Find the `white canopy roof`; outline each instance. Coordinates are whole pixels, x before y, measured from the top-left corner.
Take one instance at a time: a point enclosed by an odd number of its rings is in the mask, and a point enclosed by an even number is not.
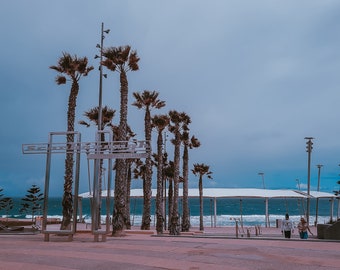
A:
[[[307,191],[288,190],[280,189],[281,190],[266,189],[244,188],[204,188],[203,191],[203,197],[210,198],[307,198]],[[335,194],[324,192],[310,191],[311,198],[335,198]],[[143,189],[133,189],[129,192],[131,197],[143,197]],[[189,197],[199,197],[199,189],[189,189],[188,192]],[[89,192],[79,194],[79,196],[85,198],[89,198],[93,196]],[[102,190],[102,197],[107,197],[107,190]],[[155,197],[157,193],[157,189],[152,189],[152,196]],[[179,189],[179,196],[181,197],[183,193],[183,189]],[[115,191],[111,190],[110,196],[113,197]]]
[[[310,193],[311,197],[316,198],[335,198],[336,196],[334,194],[326,192],[314,191],[310,191]],[[306,196],[307,196],[307,191],[295,191],[298,192]]]
[[[213,198],[227,198],[225,197],[232,198],[280,198],[284,197],[284,198],[288,197],[297,198],[304,198],[305,196],[297,193],[292,190],[276,190],[266,189],[244,188],[208,188],[203,190],[203,196]],[[189,196],[194,197],[199,196],[199,189],[193,189],[189,191]]]

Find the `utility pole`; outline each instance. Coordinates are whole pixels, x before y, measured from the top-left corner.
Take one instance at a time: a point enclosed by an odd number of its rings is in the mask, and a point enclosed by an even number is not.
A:
[[[309,225],[310,207],[310,175],[311,153],[313,148],[313,144],[312,140],[315,138],[311,137],[306,137],[303,139],[307,140],[306,145],[306,151],[308,154],[308,175],[307,192],[307,209],[306,214],[307,224]]]

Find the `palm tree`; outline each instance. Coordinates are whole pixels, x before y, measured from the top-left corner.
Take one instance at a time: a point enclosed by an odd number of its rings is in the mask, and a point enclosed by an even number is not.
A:
[[[126,191],[127,189],[126,196],[126,218],[125,223],[126,229],[131,229],[130,210],[130,195],[132,176],[132,164],[136,164],[137,163],[139,159],[126,159],[127,174],[126,177]],[[129,140],[137,135],[131,130],[131,129],[128,124],[127,129],[128,129],[127,134],[127,140]]]
[[[189,165],[188,167],[189,159],[189,153],[188,149],[196,148],[200,146],[200,141],[194,136],[192,136],[189,140],[189,132],[185,131],[182,135],[182,141],[184,146],[183,155],[183,207],[182,228],[182,232],[188,232],[190,228],[189,208],[188,197],[188,183]]]
[[[174,180],[173,178],[174,183],[173,206],[172,205],[171,217],[169,223],[169,233],[172,235],[180,235],[179,226],[178,204],[179,178],[180,154],[181,136],[181,132],[188,131],[188,126],[191,121],[189,116],[185,112],[180,113],[175,110],[169,111],[170,123],[168,128],[170,132],[174,134],[175,138],[171,140],[174,145]]]
[[[102,120],[101,124],[102,130],[104,130],[106,126],[111,126],[112,119],[114,118],[116,110],[110,108],[106,106],[105,105],[102,109]],[[93,122],[97,127],[98,125],[99,111],[99,107],[97,106],[85,112],[84,114],[90,122]],[[83,120],[82,120],[78,122],[79,124],[84,125],[88,127],[90,126],[90,123],[87,122]]]
[[[102,107],[102,111],[101,118],[102,116],[101,125],[101,130],[104,130],[106,126],[111,126],[112,124],[112,120],[114,117],[116,111],[106,106]],[[94,122],[96,126],[99,126],[99,106],[97,106],[85,112],[84,114],[90,122]],[[100,174],[99,179],[99,194],[103,193],[102,192],[102,188],[103,166],[103,161],[102,159],[100,160],[99,169]],[[90,127],[90,123],[87,122],[83,120],[82,120],[78,123],[87,127]],[[98,223],[98,227],[100,227],[100,211],[99,209],[97,219]],[[101,142],[105,142],[105,135],[102,133],[100,134],[101,138]],[[99,203],[99,208],[101,208],[101,199]]]
[[[127,174],[126,177],[127,178],[126,183],[126,188],[127,192],[126,193],[126,205],[125,209],[126,213],[124,216],[127,218],[123,221],[125,222],[126,229],[131,229],[130,210],[130,193],[131,187],[132,171],[131,166],[132,168],[132,164],[137,163],[139,159],[126,159]],[[113,133],[113,141],[118,141],[119,135],[119,127],[115,125],[111,124],[111,128]],[[127,127],[127,140],[130,140],[131,138],[136,136],[136,135],[131,129],[129,125]],[[116,161],[113,168],[113,170],[117,171],[116,168]]]
[[[198,175],[199,177],[199,191],[200,209],[200,231],[202,231],[204,230],[203,221],[203,185],[202,180],[204,175],[205,175],[210,179],[212,179],[212,175],[211,177],[212,172],[209,170],[209,166],[202,163],[203,164],[194,164],[194,169],[192,169],[193,174],[196,176]]]
[[[174,170],[174,163],[173,161],[169,161],[165,164],[164,162],[163,173],[163,177],[165,186],[166,185],[166,181],[167,179],[169,183],[168,186],[168,212],[169,222],[170,224],[170,217],[172,216],[173,204],[173,188]],[[165,152],[165,155],[163,157],[163,161],[166,161],[167,157],[166,158],[167,154]],[[166,214],[165,217],[164,221],[166,221]],[[170,226],[168,223],[168,229]]]
[[[163,208],[163,164],[164,160],[163,151],[163,138],[162,134],[164,130],[169,124],[169,117],[166,115],[155,115],[152,119],[152,125],[156,128],[158,132],[157,141],[157,163],[156,161],[157,167],[157,183],[156,206],[156,228],[157,234],[162,234],[163,232],[164,213]]]
[[[155,108],[159,109],[165,106],[165,102],[158,99],[159,92],[144,90],[142,93],[134,92],[133,95],[136,100],[132,105],[137,107],[139,109],[145,109],[144,123],[145,133],[145,140],[149,143],[151,152],[151,135],[152,131],[151,114],[151,109]],[[146,169],[145,182],[143,186],[143,191],[144,199],[143,201],[144,205],[143,210],[143,214],[141,228],[143,230],[149,230],[151,221],[151,200],[152,194],[151,190],[152,186],[152,172],[151,157],[150,155],[146,157],[145,163]]]
[[[127,137],[127,130],[128,100],[128,88],[127,71],[137,71],[139,68],[138,63],[140,59],[139,58],[136,51],[132,51],[130,46],[111,47],[103,50],[104,61],[101,64],[105,66],[110,70],[114,72],[118,72],[120,75],[120,119],[118,137],[118,141],[126,141]],[[112,221],[113,236],[117,236],[121,235],[127,220],[126,211],[127,181],[127,165],[125,159],[117,159],[116,162],[115,195],[114,202],[115,200]]]
[[[68,100],[67,123],[67,132],[74,132],[75,115],[75,111],[77,103],[77,98],[79,91],[79,81],[82,76],[87,76],[90,71],[93,70],[93,66],[88,66],[88,59],[85,57],[79,59],[76,55],[72,56],[69,53],[63,52],[63,56],[59,58],[58,62],[56,66],[51,66],[49,67],[59,73],[56,78],[56,82],[58,85],[65,84],[67,80],[65,76],[66,76],[71,80],[72,84]],[[72,151],[68,150],[66,154],[65,165],[64,188],[64,192],[62,202],[63,210],[63,217],[61,225],[61,230],[65,230],[70,228],[71,221],[73,210],[72,185],[73,185],[73,166],[74,160]],[[69,148],[74,141],[74,135],[71,133],[67,135],[67,144]]]
[[[137,164],[140,160],[141,159],[127,159],[127,185],[126,204],[126,216],[127,218],[125,223],[126,229],[131,229],[130,209],[130,196],[132,177],[133,176],[132,174],[134,170],[132,166]]]

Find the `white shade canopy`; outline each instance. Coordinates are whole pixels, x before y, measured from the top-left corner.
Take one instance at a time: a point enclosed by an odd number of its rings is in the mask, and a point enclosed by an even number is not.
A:
[[[242,188],[204,188],[203,191],[203,197],[210,198],[304,198],[308,197],[307,192],[303,191],[280,189],[276,190],[270,189]],[[310,198],[335,198],[335,194],[324,192],[310,191]],[[130,194],[131,197],[143,197],[143,189],[131,189]],[[191,188],[188,192],[189,197],[199,197],[199,189]],[[89,192],[79,194],[79,197],[86,198],[92,197],[92,194]],[[152,197],[155,197],[157,193],[157,189],[152,189]],[[107,197],[107,190],[102,190],[102,197]],[[182,197],[183,193],[183,189],[179,189],[179,196]],[[115,191],[111,190],[110,195],[112,197],[114,197],[114,192]]]

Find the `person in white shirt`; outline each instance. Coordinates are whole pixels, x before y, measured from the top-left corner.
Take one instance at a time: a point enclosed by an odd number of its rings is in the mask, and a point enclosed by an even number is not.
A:
[[[282,220],[281,229],[282,234],[284,234],[284,237],[287,238],[291,238],[291,234],[294,232],[293,223],[289,218],[289,214],[287,213],[284,220]]]

